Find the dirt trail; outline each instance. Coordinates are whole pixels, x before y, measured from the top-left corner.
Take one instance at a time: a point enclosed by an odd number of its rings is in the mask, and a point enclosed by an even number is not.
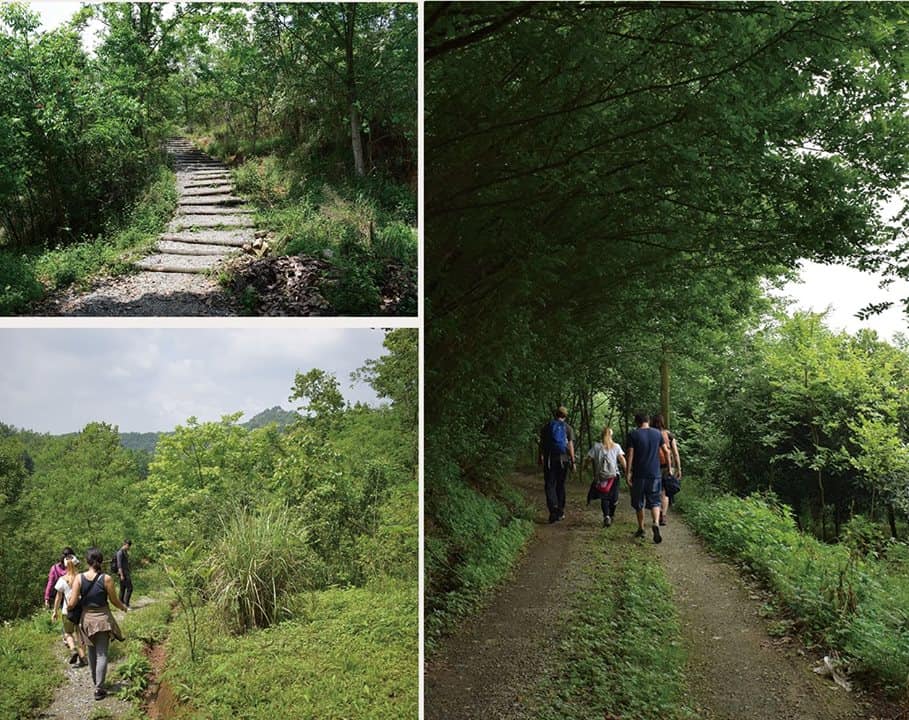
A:
[[[527,718],[532,689],[551,662],[551,649],[558,636],[558,619],[569,597],[581,586],[583,568],[593,542],[629,543],[635,525],[626,490],[623,486],[614,526],[602,532],[598,503],[585,507],[586,485],[569,479],[566,519],[551,526],[546,523],[541,477],[534,475],[516,475],[514,481],[540,509],[535,533],[513,579],[495,594],[488,606],[443,642],[427,666],[425,707],[427,720],[512,719]],[[865,703],[812,672],[814,659],[772,641],[758,612],[762,600],[746,589],[736,569],[712,557],[677,515],[672,517],[656,550],[673,585],[689,659],[688,677],[693,702],[705,720],[854,720],[868,720],[874,716]]]
[[[153,253],[134,262],[134,266],[139,272],[129,275],[102,279],[87,293],[71,290],[42,303],[40,309],[42,314],[76,316],[226,316],[238,314],[234,303],[210,274],[230,255],[255,239],[251,212],[234,193],[227,167],[196,149],[185,139],[177,138],[168,142],[167,149],[174,161],[179,196],[176,214],[160,237]]]
[[[86,666],[81,668],[67,664],[70,652],[59,640],[59,634],[54,642],[59,661],[65,666],[66,681],[57,690],[52,704],[37,716],[42,720],[90,720],[102,711],[107,713],[105,717],[114,719],[123,718],[133,709],[133,705],[116,697],[117,692],[121,689],[122,683],[116,681],[117,667],[125,658],[121,658],[109,664],[106,683],[109,691],[108,696],[101,700],[94,701],[90,667]],[[154,598],[143,596],[131,601],[130,610],[136,610],[155,602]],[[114,614],[118,622],[123,620],[124,613],[115,610]]]

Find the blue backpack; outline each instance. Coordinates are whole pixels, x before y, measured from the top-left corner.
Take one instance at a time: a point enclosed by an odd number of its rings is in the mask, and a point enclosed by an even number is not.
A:
[[[549,451],[553,453],[557,452],[561,454],[568,454],[567,426],[564,421],[554,419],[549,423],[550,443]]]

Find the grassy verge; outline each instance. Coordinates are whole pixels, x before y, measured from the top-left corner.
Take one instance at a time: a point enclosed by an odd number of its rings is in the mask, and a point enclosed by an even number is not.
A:
[[[519,493],[506,485],[498,489],[499,499],[485,496],[461,482],[456,481],[444,486],[434,484],[425,501],[430,505],[425,543],[426,580],[425,625],[426,648],[431,652],[439,638],[462,618],[472,613],[509,574],[533,530],[532,513]]]
[[[585,590],[576,594],[567,613],[566,628],[556,657],[557,666],[542,685],[533,716],[545,720],[581,718],[621,718],[625,720],[673,720],[692,719],[698,716],[687,706],[684,679],[685,655],[681,642],[678,617],[672,601],[671,589],[651,546],[628,542],[618,550],[592,547],[594,558],[586,569]]]
[[[13,622],[7,622],[0,625],[0,674],[2,689],[0,693],[0,720],[13,720],[33,717],[52,701],[55,688],[64,680],[63,666],[53,652],[53,643],[59,640],[59,624],[51,625],[48,611],[40,610],[33,617]]]
[[[249,199],[256,213],[257,226],[271,232],[274,239],[271,250],[274,255],[306,255],[331,261],[337,282],[325,282],[324,293],[335,313],[341,315],[364,315],[387,314],[382,307],[382,299],[387,296],[389,281],[398,286],[408,277],[414,282],[413,289],[390,313],[398,315],[411,315],[417,312],[415,285],[417,266],[416,198],[407,186],[385,179],[369,177],[342,181],[328,180],[323,172],[295,159],[268,155],[250,158],[232,171],[237,191]],[[210,153],[218,155],[219,147],[203,137],[196,141]],[[255,305],[255,301],[244,297],[244,304]]]
[[[145,652],[147,647],[164,641],[168,633],[171,614],[172,597],[170,592],[156,597],[154,602],[126,614],[120,624],[126,638],[125,643],[111,643],[110,657],[112,661],[123,660],[116,668],[116,678],[125,683],[119,695],[124,699],[136,702],[141,700],[149,682],[151,667]]]
[[[892,696],[905,696],[909,691],[909,548],[902,543],[886,542],[880,551],[872,550],[860,543],[825,544],[797,530],[790,509],[770,496],[754,495],[744,498],[709,492],[687,479],[685,492],[679,495],[679,507],[685,514],[691,526],[717,551],[741,562],[764,581],[775,594],[780,604],[812,639],[842,653],[852,672],[871,684],[879,684]]]
[[[0,314],[7,315],[25,312],[31,303],[41,299],[47,292],[61,289],[74,284],[83,285],[101,273],[116,274],[125,272],[133,258],[144,253],[151,247],[170,219],[176,206],[177,196],[174,173],[162,165],[153,175],[148,188],[121,223],[112,223],[110,229],[101,235],[58,247],[19,253],[0,247]]]
[[[242,717],[247,718],[284,717],[291,708],[294,718],[328,720],[357,717],[384,720],[416,717],[418,709],[418,599],[414,582],[389,582],[361,588],[330,589],[296,597],[295,618],[266,629],[235,636],[224,634],[210,616],[200,621],[197,659],[192,661],[184,634],[174,631],[168,644],[169,655],[166,679],[187,708],[185,717],[202,718]]]

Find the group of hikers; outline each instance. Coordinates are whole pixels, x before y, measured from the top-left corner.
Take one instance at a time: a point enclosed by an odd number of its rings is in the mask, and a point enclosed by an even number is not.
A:
[[[634,536],[645,536],[645,509],[649,510],[652,520],[653,543],[663,542],[660,528],[667,524],[668,512],[673,496],[679,491],[682,473],[677,440],[668,430],[661,414],[649,415],[639,411],[635,416],[635,429],[628,433],[626,445],[627,455],[620,444],[614,441],[612,427],[603,428],[601,442],[594,443],[583,460],[582,468],[590,461],[594,470],[594,478],[588,493],[588,503],[593,499],[600,499],[604,527],[611,526],[618,501],[620,469],[624,472],[630,493],[632,508],[636,511],[638,527]],[[557,522],[565,517],[565,484],[569,471],[576,466],[575,433],[567,421],[568,411],[563,405],[555,410],[553,419],[544,425],[540,431],[538,459],[543,468],[546,499],[550,523]]]
[[[53,597],[52,623],[62,614],[63,624],[63,640],[70,652],[69,664],[79,667],[90,666],[94,690],[94,699],[99,700],[106,696],[105,682],[108,662],[108,650],[111,638],[123,641],[124,637],[110,609],[110,603],[124,612],[128,611],[132,590],[129,556],[131,541],[126,539],[111,561],[111,572],[116,573],[119,580],[119,595],[111,575],[103,572],[103,555],[97,548],[89,548],[85,557],[87,568],[79,573],[80,561],[70,546],[65,547],[58,562],[51,566],[44,594],[44,607],[49,610]]]

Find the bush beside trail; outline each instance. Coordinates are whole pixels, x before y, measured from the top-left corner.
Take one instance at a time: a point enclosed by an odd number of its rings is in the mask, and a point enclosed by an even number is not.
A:
[[[868,551],[858,543],[829,545],[797,530],[790,507],[779,503],[770,495],[754,494],[744,498],[728,495],[710,496],[693,481],[686,478],[686,492],[679,495],[679,505],[692,527],[717,551],[742,562],[775,592],[783,606],[795,616],[813,638],[828,647],[842,652],[851,670],[871,684],[881,684],[890,695],[905,695],[909,690],[909,576],[905,573],[909,554],[904,543],[890,542],[882,552]]]

